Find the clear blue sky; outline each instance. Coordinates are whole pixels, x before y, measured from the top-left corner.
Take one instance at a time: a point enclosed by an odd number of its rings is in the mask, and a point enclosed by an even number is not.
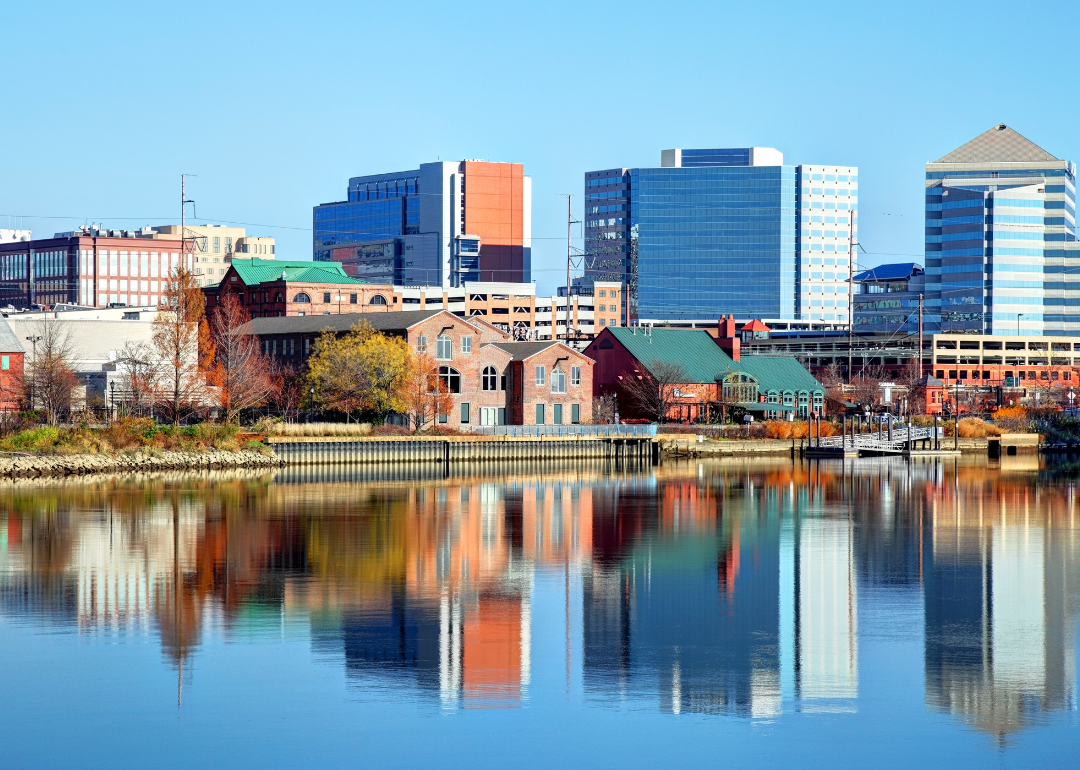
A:
[[[6,109],[1,123],[0,213],[42,236],[90,220],[124,228],[178,220],[179,174],[188,171],[200,221],[258,223],[248,232],[276,236],[280,257],[310,258],[311,205],[343,198],[350,175],[405,169],[441,157],[521,162],[533,180],[534,270],[542,291],[564,282],[566,193],[573,193],[579,219],[584,171],[609,167],[658,165],[660,149],[671,147],[773,146],[790,162],[852,164],[860,167],[860,236],[869,264],[922,258],[922,166],[1001,121],[1059,157],[1079,161],[1076,43],[1080,6],[1060,2],[748,3],[535,2],[531,3],[239,3],[219,2],[23,3],[6,6],[2,72]],[[0,228],[17,225],[0,215]]]

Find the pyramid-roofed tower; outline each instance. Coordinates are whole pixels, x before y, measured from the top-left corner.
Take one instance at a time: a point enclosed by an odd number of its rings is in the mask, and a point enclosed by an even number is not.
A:
[[[1005,124],[1001,123],[986,131],[939,159],[934,163],[989,163],[1054,161],[1058,159]]]

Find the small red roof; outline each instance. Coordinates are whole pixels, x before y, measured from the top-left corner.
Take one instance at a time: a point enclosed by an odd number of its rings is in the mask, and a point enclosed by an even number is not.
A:
[[[750,331],[754,332],[761,331],[770,331],[769,327],[759,320],[755,319],[742,327],[741,331]]]

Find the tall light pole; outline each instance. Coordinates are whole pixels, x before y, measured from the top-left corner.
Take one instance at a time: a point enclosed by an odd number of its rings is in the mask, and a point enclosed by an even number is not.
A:
[[[848,315],[848,367],[847,378],[849,385],[852,381],[853,361],[853,325],[854,321],[853,288],[855,253],[854,249],[856,244],[854,233],[855,223],[855,209],[849,212],[850,218],[849,241],[849,268]]]

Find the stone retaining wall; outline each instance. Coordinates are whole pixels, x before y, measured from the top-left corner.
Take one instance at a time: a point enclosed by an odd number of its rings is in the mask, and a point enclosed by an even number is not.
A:
[[[86,454],[60,455],[35,455],[8,453],[0,453],[0,477],[31,477],[80,475],[94,473],[136,472],[188,470],[192,471],[234,468],[273,468],[285,465],[280,458],[249,451],[233,452],[212,450],[205,452],[159,451],[152,453],[139,452],[125,453],[114,456]]]

